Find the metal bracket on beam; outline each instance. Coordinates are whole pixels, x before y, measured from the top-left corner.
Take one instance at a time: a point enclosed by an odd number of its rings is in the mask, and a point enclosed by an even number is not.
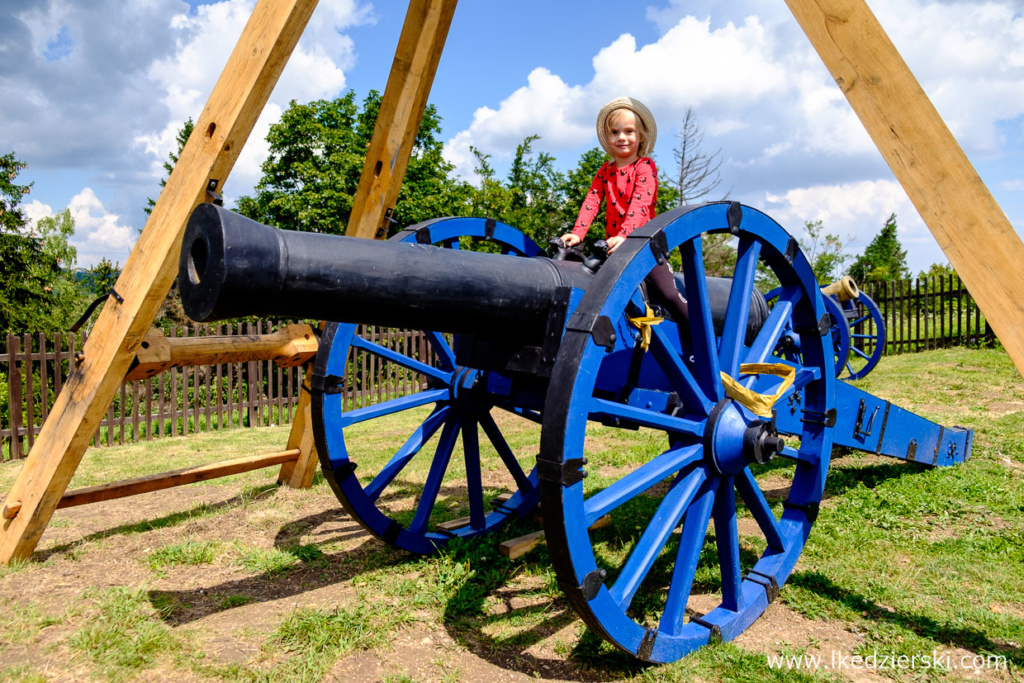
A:
[[[556,483],[564,487],[569,487],[583,480],[589,474],[581,468],[589,462],[586,457],[570,459],[562,462],[556,462],[538,458],[537,467],[539,479]]]
[[[614,348],[616,337],[613,324],[607,316],[592,314],[587,314],[577,311],[570,317],[565,330],[586,332],[592,336],[593,340],[597,345],[602,346],[609,352]]]

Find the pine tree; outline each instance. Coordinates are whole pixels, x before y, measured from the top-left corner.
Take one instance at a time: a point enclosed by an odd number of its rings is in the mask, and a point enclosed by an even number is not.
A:
[[[910,273],[906,258],[906,251],[899,240],[895,213],[892,213],[880,232],[865,249],[864,253],[858,256],[850,270],[850,274],[859,285],[869,282],[880,282],[908,278]]]

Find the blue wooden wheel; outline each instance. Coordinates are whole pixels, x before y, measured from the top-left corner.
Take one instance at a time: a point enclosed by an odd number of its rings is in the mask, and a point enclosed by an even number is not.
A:
[[[838,378],[847,368],[852,348],[851,339],[851,331],[844,310],[836,300],[829,296],[823,296],[823,301],[832,321],[829,333],[832,343],[835,374]],[[800,335],[793,332],[792,324],[789,324],[776,349],[775,353],[791,362],[800,362]],[[777,288],[767,292],[764,296],[769,305],[773,305],[778,298],[781,288]]]
[[[887,339],[887,330],[883,316],[877,304],[861,290],[857,298],[843,302],[842,306],[845,320],[851,341],[851,356],[844,365],[845,377],[842,373],[836,376],[843,380],[858,380],[870,373],[878,363],[884,352]],[[870,320],[873,324],[874,334],[865,333],[863,325]],[[865,351],[862,347],[869,347],[869,351]]]
[[[545,532],[560,586],[584,621],[598,634],[621,649],[649,662],[671,662],[715,639],[733,640],[762,614],[792,571],[814,522],[825,483],[831,449],[835,384],[830,337],[809,333],[820,328],[826,309],[810,266],[788,233],[763,213],[737,204],[718,203],[672,210],[633,233],[597,275],[568,324],[545,403],[539,468]],[[771,356],[789,322],[802,333],[801,363],[788,363],[795,375],[792,387],[774,404],[777,409],[804,411],[801,430],[787,446],[774,437],[770,418],[759,418],[725,393],[721,372],[762,394],[771,393],[782,380],[772,375],[741,376],[740,363],[787,363]],[[639,334],[624,318],[644,311],[638,288],[661,254],[679,248],[689,300],[689,328],[683,353],[674,327],[668,320],[651,328],[649,351],[637,349]],[[660,432],[661,452],[605,486],[588,487],[583,470],[601,468],[601,462],[587,460],[586,441],[598,423]],[[722,337],[716,337],[707,300],[701,233],[730,231],[739,238],[738,257]],[[778,300],[750,347],[743,343],[758,261],[770,267],[782,285]],[[629,376],[629,392],[610,393],[607,389],[622,385],[623,369],[639,353],[640,371]],[[770,469],[773,490],[786,500],[770,503],[756,475]],[[622,506],[607,530],[587,532],[593,522]],[[628,520],[624,529],[614,522],[620,512]],[[742,516],[744,533],[738,531],[737,517]],[[780,446],[779,460],[767,463]]]
[[[393,348],[361,335],[355,324],[328,323],[324,329],[314,367],[312,401],[314,435],[324,475],[349,514],[380,540],[412,552],[428,555],[445,545],[452,537],[475,537],[495,530],[513,515],[524,516],[536,505],[539,495],[536,472],[525,473],[491,411],[498,406],[539,422],[539,414],[502,405],[484,389],[486,374],[474,368],[457,366],[451,338],[434,331],[424,332],[432,354],[418,348]],[[485,240],[511,256],[534,256],[542,250],[530,239],[510,226],[489,219],[452,218],[428,221],[399,232],[392,240],[460,248],[460,237]],[[350,362],[359,352],[426,377],[428,389],[345,411],[340,386],[350,375]],[[366,465],[367,457],[357,469],[360,444],[345,435],[368,420],[400,419],[408,415],[415,416],[403,432],[394,434],[388,426],[393,456],[375,471]],[[494,487],[485,485],[485,473],[498,471],[512,497],[490,511],[486,498],[498,494]],[[482,462],[481,433],[493,449],[495,463]],[[452,460],[461,439],[464,474],[453,472]],[[410,481],[410,466],[427,462],[426,473]],[[452,526],[452,520],[468,510],[464,525]]]

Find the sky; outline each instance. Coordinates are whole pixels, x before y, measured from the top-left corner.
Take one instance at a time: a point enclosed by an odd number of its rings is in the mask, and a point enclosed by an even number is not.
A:
[[[474,179],[470,145],[490,154],[497,170],[504,173],[517,144],[530,134],[542,136],[533,148],[553,155],[559,168],[572,169],[583,152],[597,145],[593,122],[602,103],[625,94],[646,102],[659,124],[654,157],[664,174],[676,173],[673,153],[683,115],[691,106],[704,133],[704,151],[721,153],[721,192],[766,212],[799,237],[806,221],[819,221],[855,254],[861,252],[893,212],[914,274],[946,259],[782,0],[649,0],[645,3],[463,0],[457,9],[430,97],[442,118],[445,155],[466,179]],[[78,266],[89,267],[104,257],[123,264],[146,219],[147,197],[155,198],[176,133],[188,116],[197,119],[256,1],[185,2],[181,0],[4,0],[0,13],[0,155],[12,151],[28,165],[17,181],[34,185],[21,204],[32,221],[69,208],[75,219]],[[869,4],[1019,234],[1024,229],[1024,0],[978,2],[939,0],[870,0]],[[352,88],[360,101],[369,89],[384,90],[407,5],[397,1],[321,0],[225,186],[226,202],[252,192],[267,152],[266,133],[290,102],[336,98]]]

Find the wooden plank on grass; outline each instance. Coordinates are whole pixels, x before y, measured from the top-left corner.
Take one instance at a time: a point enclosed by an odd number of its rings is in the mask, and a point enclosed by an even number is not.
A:
[[[542,530],[530,534],[503,542],[499,546],[499,553],[511,560],[517,559],[531,551],[544,541],[544,531]],[[593,523],[589,528],[591,531],[610,526],[612,519],[610,515],[604,515]]]
[[[223,477],[278,465],[290,461],[294,461],[299,455],[299,449],[292,449],[283,452],[245,457],[161,473],[69,491],[64,494],[56,508],[61,509],[121,498]],[[20,506],[16,500],[4,506],[2,513],[3,519],[13,519],[20,512]]]

